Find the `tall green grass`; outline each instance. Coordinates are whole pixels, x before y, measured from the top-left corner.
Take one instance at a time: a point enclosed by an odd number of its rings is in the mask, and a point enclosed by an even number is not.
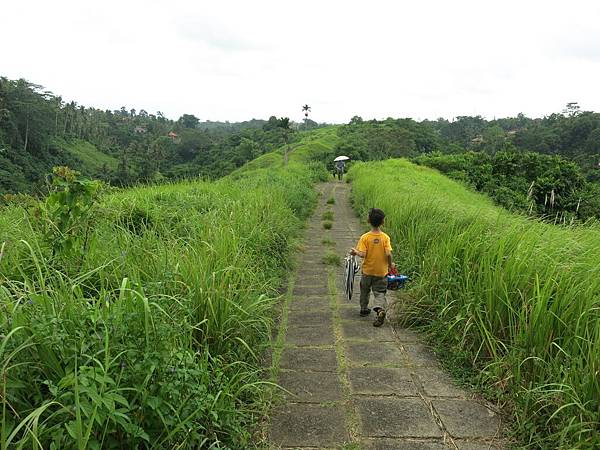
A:
[[[253,426],[259,418],[262,391],[259,358],[269,341],[272,306],[287,268],[292,241],[317,198],[312,186],[315,174],[297,163],[285,168],[268,166],[243,172],[214,183],[192,182],[139,188],[106,194],[93,211],[94,222],[89,234],[87,252],[81,261],[58,261],[39,232],[34,215],[14,205],[0,209],[0,383],[2,410],[1,448],[97,449],[102,448],[247,448]]]
[[[600,231],[597,225],[562,227],[547,224],[511,214],[495,206],[485,197],[474,193],[428,168],[415,166],[403,160],[390,160],[382,162],[358,164],[349,172],[353,183],[353,203],[364,216],[368,208],[375,206],[386,211],[386,229],[394,240],[396,262],[402,271],[411,273],[415,281],[411,294],[414,300],[404,318],[415,323],[426,324],[456,364],[476,370],[479,382],[508,400],[519,439],[531,448],[592,448],[600,446]]]

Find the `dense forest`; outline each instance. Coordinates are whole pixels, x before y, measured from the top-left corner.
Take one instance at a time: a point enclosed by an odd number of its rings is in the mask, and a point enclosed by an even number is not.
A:
[[[140,181],[153,181],[191,177],[217,178],[226,174],[248,161],[293,139],[293,130],[288,121],[275,118],[237,123],[219,122],[201,122],[195,115],[184,114],[176,122],[167,118],[159,111],[153,114],[141,109],[102,110],[78,105],[74,102],[64,102],[61,97],[46,91],[40,86],[23,80],[10,80],[0,76],[0,193],[35,192],[43,188],[45,175],[56,165],[67,165],[77,169],[86,175],[118,185],[127,185]],[[305,127],[317,124],[306,121]]]
[[[481,117],[459,117],[451,122],[445,119],[417,122],[411,119],[389,119],[382,121],[365,121],[355,116],[349,124],[339,129],[340,141],[335,151],[349,156],[354,160],[376,160],[394,157],[404,157],[439,170],[451,177],[463,181],[475,189],[486,193],[503,206],[511,210],[544,217],[553,221],[586,220],[600,215],[600,113],[580,112],[576,104],[569,104],[564,112],[539,119],[531,119],[519,114],[516,118],[507,118],[488,121]]]

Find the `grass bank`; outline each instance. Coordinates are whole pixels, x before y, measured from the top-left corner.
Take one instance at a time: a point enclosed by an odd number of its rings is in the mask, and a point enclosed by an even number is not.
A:
[[[293,240],[317,197],[312,187],[316,175],[305,166],[294,163],[285,168],[268,166],[246,171],[213,183],[199,181],[139,188],[105,194],[90,211],[86,224],[68,254],[61,254],[43,232],[55,224],[41,224],[37,214],[17,206],[0,207],[0,358],[2,405],[0,448],[98,449],[103,448],[246,448],[251,439],[250,431],[261,412],[262,389],[258,357],[269,343],[271,309],[287,266]]]
[[[429,168],[416,166],[403,159],[354,165],[350,172],[354,206],[363,217],[369,207],[377,206],[386,212],[386,229],[394,240],[396,262],[401,270],[413,276],[412,302],[405,314],[405,319],[428,327],[438,343],[447,349],[446,358],[453,360],[454,367],[463,367],[481,385],[508,402],[508,408],[513,414],[515,432],[521,442],[533,448],[593,448],[600,445],[600,232],[599,226],[558,227],[511,214],[493,204],[488,198],[472,192]]]

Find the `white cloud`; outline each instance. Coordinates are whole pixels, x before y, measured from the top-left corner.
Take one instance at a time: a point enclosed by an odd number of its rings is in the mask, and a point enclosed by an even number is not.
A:
[[[173,119],[186,112],[211,120],[238,120],[275,115],[301,119],[301,105],[307,102],[313,107],[314,120],[334,122],[348,121],[352,116],[437,118],[479,113],[488,117],[514,115],[520,112],[537,116],[559,111],[567,101],[579,101],[583,109],[600,110],[600,91],[595,87],[600,74],[600,38],[597,25],[600,18],[600,6],[594,1],[501,1],[489,2],[458,0],[453,2],[426,0],[421,2],[312,0],[300,2],[254,1],[124,1],[106,0],[102,2],[23,0],[3,5],[0,11],[0,74],[13,78],[24,77],[81,104],[113,109],[124,106],[151,111],[161,110]]]

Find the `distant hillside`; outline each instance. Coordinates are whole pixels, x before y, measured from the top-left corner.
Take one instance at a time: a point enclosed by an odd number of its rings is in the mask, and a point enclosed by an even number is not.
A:
[[[102,110],[64,102],[61,97],[46,91],[43,87],[24,80],[11,80],[0,76],[0,193],[35,192],[44,189],[44,177],[55,165],[67,165],[84,173],[116,185],[127,185],[138,182],[199,177],[212,179],[221,177],[259,156],[298,139],[298,135],[289,119],[271,117],[267,120],[254,120],[237,123],[201,121],[192,114],[184,114],[176,121],[168,119],[159,111],[154,114],[141,109]]]
[[[55,138],[51,141],[54,146],[67,152],[82,164],[74,167],[83,172],[89,172],[100,173],[107,170],[116,170],[118,166],[118,160],[114,157],[99,150],[96,146],[89,142],[77,138],[67,141],[62,138]]]

